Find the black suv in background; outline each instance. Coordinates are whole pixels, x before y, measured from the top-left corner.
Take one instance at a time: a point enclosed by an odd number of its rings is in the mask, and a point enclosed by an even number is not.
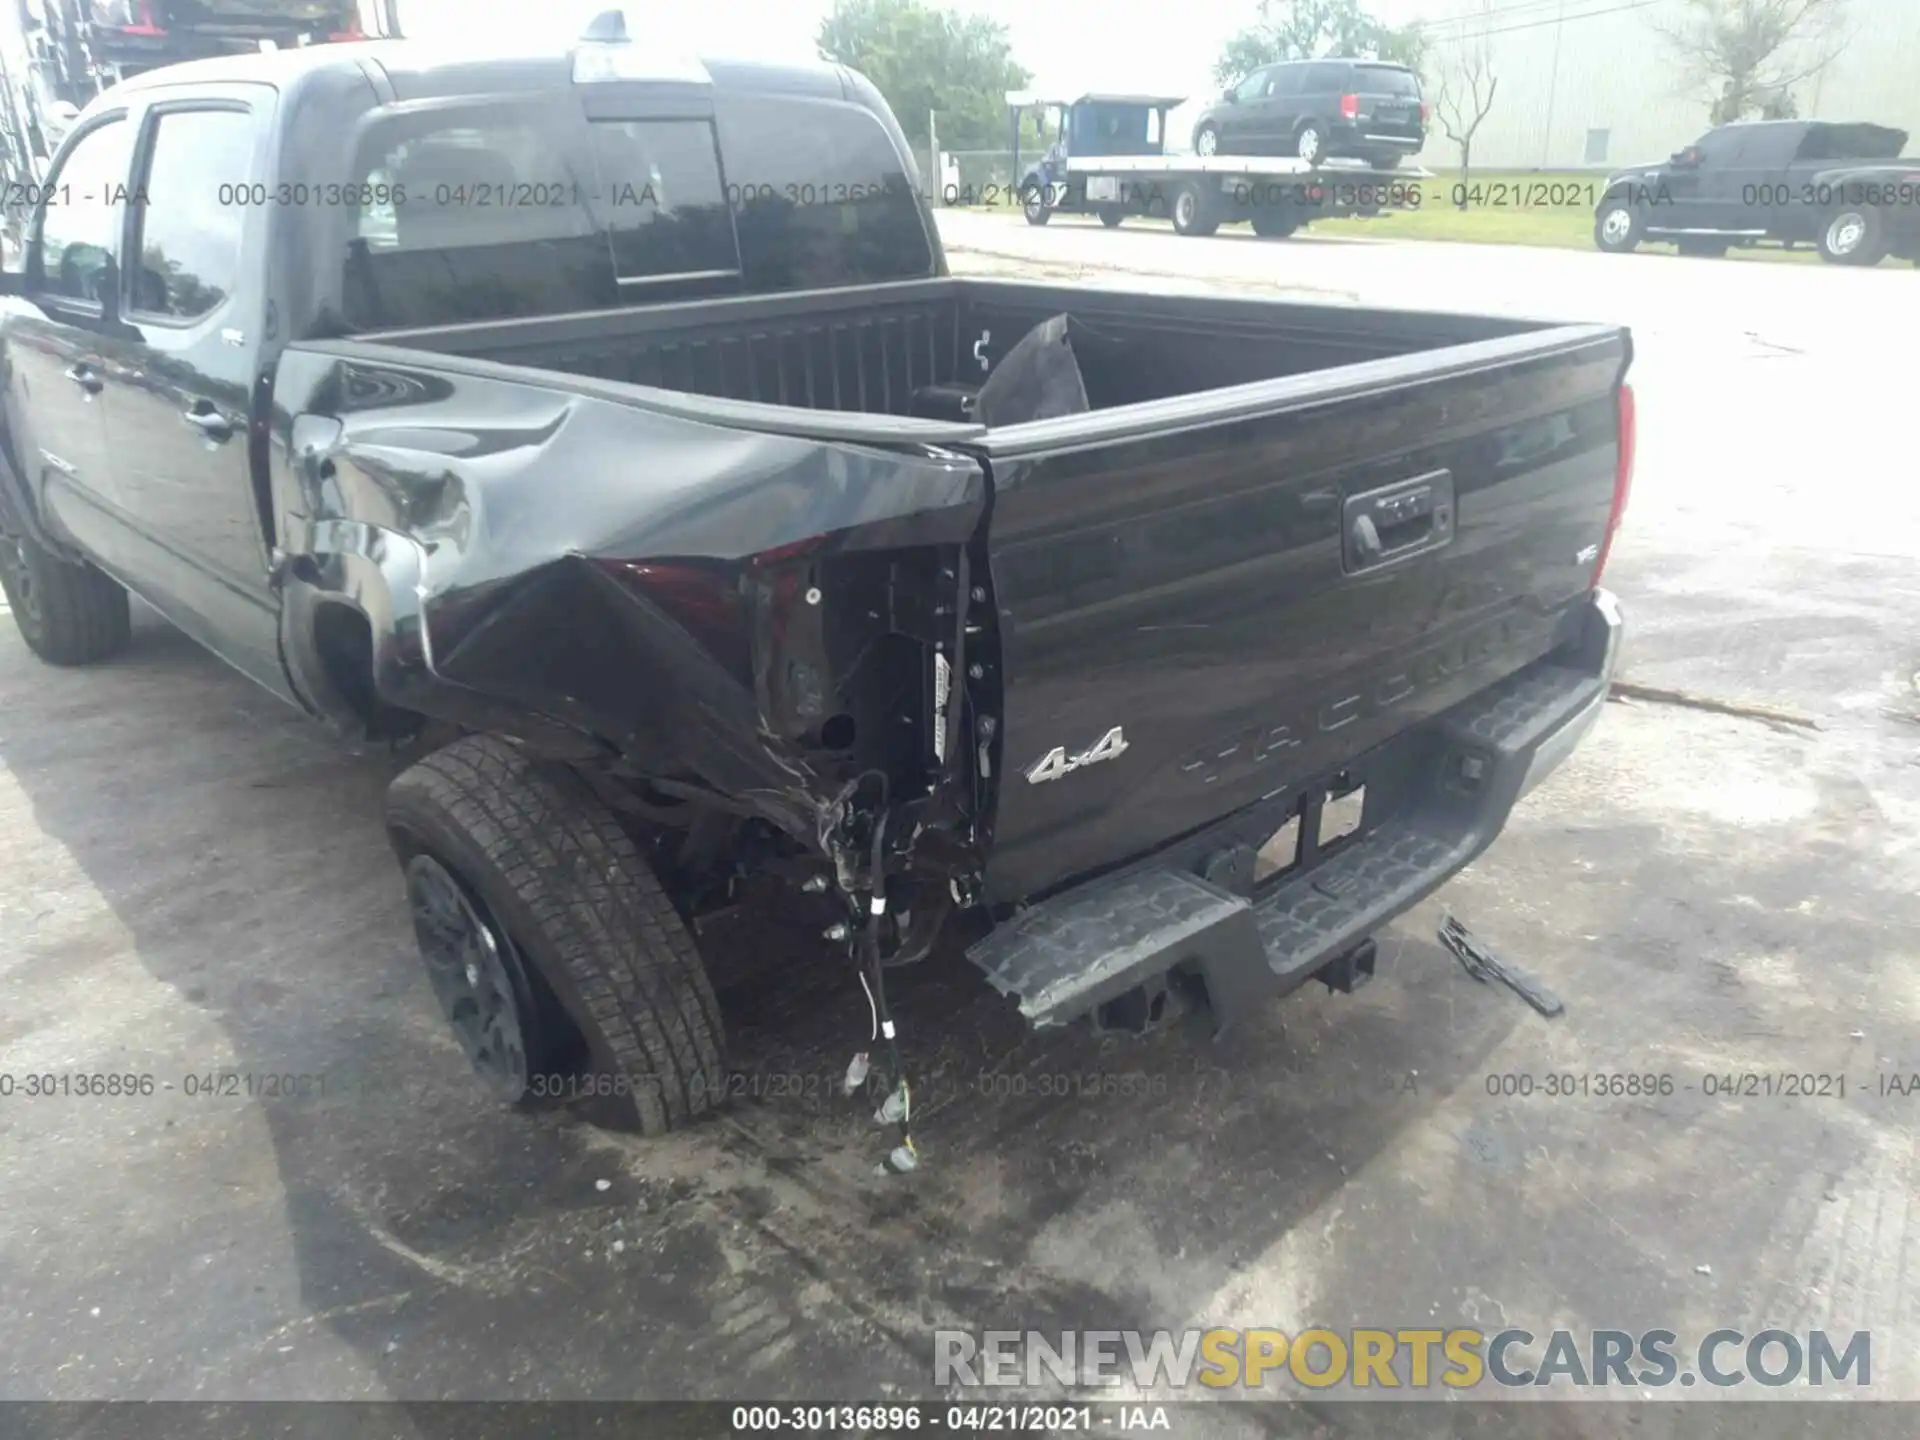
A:
[[[1328,158],[1358,158],[1385,169],[1422,150],[1428,113],[1417,76],[1406,66],[1371,60],[1327,59],[1273,64],[1254,71],[1204,112],[1194,132],[1194,151],[1203,157],[1219,154],[1271,154],[1296,156],[1314,165]]]
[[[1602,250],[1625,253],[1644,243],[1674,243],[1682,254],[1718,257],[1734,246],[1811,244],[1830,263],[1870,267],[1893,255],[1920,262],[1920,160],[1902,158],[1907,132],[1875,124],[1793,120],[1731,123],[1714,128],[1663,163],[1635,167],[1611,176],[1595,215],[1595,243]]]

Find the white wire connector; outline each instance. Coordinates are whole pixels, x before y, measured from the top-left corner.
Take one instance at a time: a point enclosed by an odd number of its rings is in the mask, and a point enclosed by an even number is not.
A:
[[[888,1019],[882,1023],[880,1030],[880,1034],[885,1038],[890,1040],[895,1038],[896,1034],[896,1030],[892,1020]]]
[[[870,904],[870,912],[874,917],[883,916],[887,910],[887,903],[884,895],[876,893],[872,898]]]
[[[868,1052],[858,1052],[852,1057],[843,1081],[843,1094],[850,1096],[856,1093],[866,1081],[870,1070],[870,1060]]]
[[[875,1112],[874,1117],[877,1124],[888,1125],[898,1124],[907,1118],[910,1113],[910,1100],[906,1087],[903,1082],[891,1092]]]
[[[871,1023],[870,1040],[880,1038],[880,1028],[876,1004],[872,991],[869,986],[864,972],[858,972],[860,981],[869,1004]]]

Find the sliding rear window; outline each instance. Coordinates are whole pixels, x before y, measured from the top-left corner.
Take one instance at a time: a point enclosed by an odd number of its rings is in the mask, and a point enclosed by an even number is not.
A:
[[[715,105],[728,192],[733,201],[746,287],[756,292],[829,287],[924,277],[934,274],[934,261],[917,189],[890,135],[873,113],[860,106],[821,98],[721,95]]]
[[[740,269],[711,120],[587,121],[570,94],[525,101],[500,99],[390,111],[367,130],[359,146],[347,195],[357,207],[347,245],[343,292],[347,322],[354,329],[404,328],[565,313],[738,289]]]
[[[815,97],[716,94],[714,116],[608,117],[605,97],[590,119],[572,90],[531,98],[493,96],[395,107],[377,116],[358,143],[349,192],[356,207],[347,239],[343,307],[352,330],[405,328],[575,312],[697,296],[840,286],[929,276],[935,262],[916,187],[888,130],[863,107]]]

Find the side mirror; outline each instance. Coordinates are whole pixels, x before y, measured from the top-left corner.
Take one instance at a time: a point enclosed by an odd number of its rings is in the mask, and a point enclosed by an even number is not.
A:
[[[1237,90],[1228,90],[1222,95],[1223,102],[1230,105],[1238,103],[1239,99]]]

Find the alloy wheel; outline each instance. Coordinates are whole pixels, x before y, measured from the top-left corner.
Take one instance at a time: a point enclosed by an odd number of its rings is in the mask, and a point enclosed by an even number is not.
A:
[[[408,892],[416,936],[435,995],[477,1075],[486,1087],[510,1103],[524,1097],[529,1081],[523,1010],[526,986],[515,982],[522,972],[510,942],[444,865],[430,855],[418,854],[407,863]]]

